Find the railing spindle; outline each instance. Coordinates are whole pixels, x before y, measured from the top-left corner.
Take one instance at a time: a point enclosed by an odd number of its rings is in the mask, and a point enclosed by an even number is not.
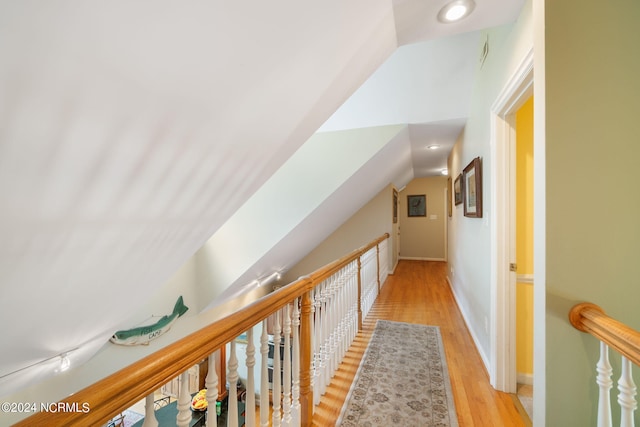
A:
[[[301,338],[300,343],[300,426],[311,426],[311,421],[313,416],[314,400],[314,393],[312,381],[312,368],[313,331],[313,312],[312,295],[313,291],[308,291],[302,295],[300,314],[300,334]]]
[[[291,324],[290,305],[288,305],[283,308],[283,330],[284,340],[283,375],[283,414],[282,425],[285,427],[291,427],[292,421],[292,417],[291,413],[292,407],[291,396],[292,366],[291,355],[292,357],[291,344]]]
[[[618,398],[618,402],[621,408],[621,427],[634,427],[634,420],[633,413],[637,408],[637,402],[635,398],[636,392],[636,386],[632,377],[632,365],[629,359],[623,356],[621,358],[622,365],[620,378],[618,381],[618,387],[619,393]]]
[[[208,371],[205,382],[205,386],[207,389],[206,395],[207,405],[207,427],[217,427],[217,413],[218,385],[218,376],[216,364],[216,356],[214,352],[208,356]]]
[[[190,410],[191,397],[189,391],[189,375],[188,371],[184,371],[180,376],[180,388],[178,401],[177,406],[178,412],[176,421],[178,427],[188,427],[191,420],[191,408]]]
[[[238,407],[237,384],[239,376],[238,375],[238,360],[236,354],[236,344],[235,339],[230,342],[230,351],[228,363],[228,373],[227,378],[229,386],[228,404],[227,413],[227,427],[238,427]]]
[[[247,379],[245,409],[245,422],[247,427],[255,427],[255,415],[256,411],[255,400],[255,388],[254,369],[256,361],[255,358],[255,347],[253,337],[253,328],[250,328],[247,332],[246,366],[247,368]]]
[[[313,338],[313,360],[312,385],[314,393],[314,405],[320,404],[320,384],[321,346],[322,342],[321,329],[321,319],[322,315],[321,311],[320,290],[320,285],[311,291],[312,297],[312,323],[314,340]]]
[[[260,350],[262,358],[261,361],[261,376],[260,399],[260,427],[268,427],[269,423],[269,392],[268,369],[268,354],[269,350],[268,343],[268,337],[267,326],[268,322],[266,318],[262,323],[261,345]]]
[[[609,359],[609,347],[604,343],[600,341],[600,358],[597,364],[597,382],[599,386],[598,420],[598,427],[612,427],[611,415],[610,392],[613,382],[611,379],[612,373],[612,368]]]
[[[281,365],[280,350],[281,336],[280,315],[280,311],[275,312],[275,328],[273,338],[274,353],[273,360],[272,383],[272,407],[273,411],[272,418],[272,423],[273,427],[280,427],[281,423]]]
[[[296,426],[300,426],[301,419],[300,416],[300,340],[300,321],[299,300],[297,297],[293,302],[292,325],[293,356],[292,377],[292,416],[293,418],[292,425]]]
[[[145,397],[145,416],[144,421],[142,427],[158,427],[158,422],[155,415],[155,401],[154,392]]]

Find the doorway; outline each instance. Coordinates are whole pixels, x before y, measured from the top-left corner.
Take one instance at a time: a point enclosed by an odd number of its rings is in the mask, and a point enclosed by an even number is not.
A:
[[[522,61],[514,74],[500,93],[491,109],[492,122],[491,149],[492,167],[491,184],[492,192],[495,196],[492,201],[491,270],[492,304],[494,308],[491,314],[491,384],[495,389],[509,393],[517,393],[516,324],[516,294],[517,272],[516,249],[516,112],[533,94],[533,49],[531,49]]]
[[[533,206],[534,200],[533,191],[534,165],[533,148],[533,108],[534,100],[532,96],[515,112],[515,129],[516,133],[515,144],[515,183],[516,193],[515,197],[516,273],[516,300],[515,304],[516,318],[516,364],[517,396],[531,420],[533,417],[533,288],[534,284],[533,275],[534,270],[533,249]]]

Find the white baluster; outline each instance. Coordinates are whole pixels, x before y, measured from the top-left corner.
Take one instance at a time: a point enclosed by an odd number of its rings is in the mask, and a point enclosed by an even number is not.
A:
[[[293,308],[292,321],[293,337],[292,384],[292,408],[293,424],[291,425],[298,427],[301,423],[300,389],[300,339],[299,334],[300,320],[299,299],[294,300]]]
[[[288,304],[282,309],[283,315],[284,355],[283,360],[283,412],[282,425],[285,427],[290,427],[292,419],[291,412],[291,349],[291,328],[290,305]]]
[[[255,382],[254,377],[255,355],[255,347],[253,339],[253,327],[247,331],[246,367],[247,365],[247,378],[245,416],[246,427],[255,427]]]
[[[339,364],[343,360],[350,344],[349,337],[349,298],[348,300],[350,265],[347,265],[342,276],[341,299],[341,322],[342,326],[341,331],[341,345],[339,359]]]
[[[347,324],[347,301],[346,290],[347,272],[348,266],[341,272],[339,294],[339,311],[340,315],[339,326],[338,355],[338,365],[342,361],[347,349],[346,342],[348,333],[347,332],[348,325]]]
[[[326,283],[322,283],[317,290],[316,299],[317,297],[316,319],[315,323],[316,329],[316,360],[314,384],[314,399],[316,406],[320,401],[320,397],[324,392],[324,374],[326,345],[325,341],[326,329],[326,323],[325,319],[326,315],[325,304],[326,293],[325,291]]]
[[[323,390],[323,394],[332,378],[335,365],[336,341],[337,320],[336,305],[336,296],[337,286],[336,277],[334,276],[331,281],[329,289],[330,293],[327,302],[329,314],[327,318],[328,326],[327,353],[325,377],[325,390]]]
[[[320,381],[321,339],[321,320],[320,285],[313,290],[312,297],[313,297],[312,304],[313,334],[314,335],[313,342],[312,384],[314,400],[314,405],[318,405],[320,402],[320,398],[319,385]]]
[[[206,394],[207,406],[207,427],[217,427],[217,413],[218,385],[218,375],[216,369],[216,354],[214,353],[208,356],[208,371],[205,382],[205,386],[207,390]]]
[[[191,397],[189,391],[189,374],[187,370],[180,375],[180,388],[178,401],[177,406],[178,412],[176,422],[178,427],[188,427],[192,417],[190,406],[191,401]]]
[[[320,377],[320,394],[324,395],[327,385],[331,379],[328,374],[329,368],[329,359],[331,356],[331,305],[331,284],[327,281],[322,292],[322,322],[321,326],[322,336],[322,345],[321,349],[322,359],[320,363],[321,376]]]
[[[234,339],[230,343],[230,353],[228,363],[228,373],[227,378],[229,385],[228,407],[227,414],[227,427],[238,427],[238,408],[237,393],[238,371],[238,360],[236,354],[236,344]]]
[[[358,301],[360,308],[362,312],[362,319],[366,318],[366,306],[365,302],[366,288],[367,290],[366,283],[367,285],[366,278],[366,263],[362,256],[360,258],[360,280],[361,286],[360,301]]]
[[[147,395],[145,399],[145,416],[144,421],[142,427],[158,427],[158,422],[156,418],[155,413],[154,393],[150,393],[152,394]]]
[[[281,336],[280,317],[280,313],[278,310],[275,314],[275,326],[273,338],[274,352],[272,382],[272,393],[273,407],[272,422],[273,427],[280,427],[281,423],[281,371],[280,348]]]
[[[353,262],[350,279],[350,315],[351,321],[350,332],[351,330],[350,338],[350,342],[352,342],[356,335],[358,330],[357,298],[357,262]]]
[[[261,427],[269,427],[269,395],[268,372],[268,349],[269,351],[268,343],[267,320],[265,319],[262,324],[261,345],[260,350],[262,358],[261,361],[261,377],[260,400],[260,423]]]
[[[626,357],[622,356],[621,358],[622,366],[621,376],[618,382],[618,387],[619,393],[618,398],[618,402],[621,408],[621,427],[634,427],[634,420],[633,413],[637,407],[637,403],[635,398],[636,392],[636,387],[632,377],[632,363]]]
[[[371,290],[370,284],[371,282],[371,271],[369,267],[369,260],[368,253],[363,255],[364,260],[362,263],[362,273],[364,277],[362,281],[362,285],[364,288],[362,292],[362,318],[367,317],[367,314],[369,314],[369,293]]]
[[[599,386],[598,420],[597,427],[612,427],[611,415],[610,392],[613,382],[611,379],[612,373],[612,368],[609,361],[609,348],[604,342],[600,342],[600,358],[597,364],[597,382]]]

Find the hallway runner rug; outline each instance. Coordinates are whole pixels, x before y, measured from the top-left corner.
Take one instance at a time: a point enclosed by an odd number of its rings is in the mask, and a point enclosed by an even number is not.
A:
[[[378,320],[336,425],[345,427],[360,426],[459,427],[439,327]]]

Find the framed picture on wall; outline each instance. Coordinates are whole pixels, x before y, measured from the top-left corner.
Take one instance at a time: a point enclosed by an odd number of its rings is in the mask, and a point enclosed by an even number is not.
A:
[[[398,192],[394,187],[393,192],[393,196],[392,200],[393,206],[393,222],[394,224],[398,222]]]
[[[407,195],[408,211],[408,217],[426,217],[426,195]]]
[[[462,174],[459,174],[456,178],[454,182],[454,198],[455,204],[456,206],[462,203],[463,199],[462,186]]]
[[[452,215],[452,178],[448,176],[447,185],[447,208],[448,216],[451,217]]]
[[[464,216],[474,218],[482,218],[482,174],[481,161],[478,156],[467,165],[463,171],[464,193]]]

